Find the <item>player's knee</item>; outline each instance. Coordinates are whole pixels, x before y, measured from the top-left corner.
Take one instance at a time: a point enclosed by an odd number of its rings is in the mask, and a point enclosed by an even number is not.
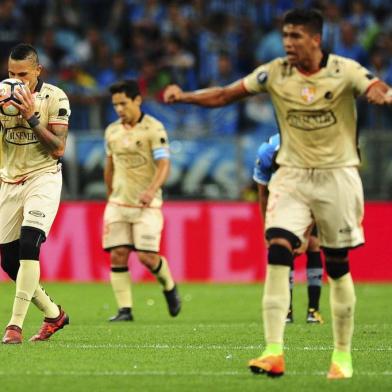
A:
[[[0,245],[1,262],[1,266],[3,270],[7,273],[10,278],[15,281],[17,276],[18,271],[20,266],[19,255],[19,240],[8,243]]]
[[[326,271],[329,277],[333,279],[338,279],[346,274],[350,271],[349,267],[348,254],[348,249],[331,249],[325,248],[324,251],[326,259]]]
[[[126,266],[128,265],[128,261],[130,250],[129,248],[122,246],[110,249],[111,266],[121,267]]]
[[[292,267],[293,263],[293,254],[291,250],[284,246],[279,244],[271,244],[268,251],[268,264],[273,265],[281,265],[285,266]]]
[[[19,242],[19,250],[20,260],[39,260],[40,249],[41,245],[46,239],[45,234],[42,230],[36,228],[23,226],[21,229],[21,234]]]
[[[160,259],[159,254],[151,252],[146,252],[138,251],[137,254],[140,261],[143,264],[152,271],[155,271],[159,265],[160,261]]]
[[[277,239],[283,239],[288,242],[291,246],[292,250],[297,248],[301,245],[301,241],[296,235],[289,231],[281,228],[270,228],[266,230],[266,234],[265,235],[267,240],[270,242]]]

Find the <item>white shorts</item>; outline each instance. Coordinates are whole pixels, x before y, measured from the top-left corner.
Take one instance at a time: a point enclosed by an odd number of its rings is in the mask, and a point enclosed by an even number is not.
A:
[[[334,249],[356,247],[364,243],[364,236],[362,224],[364,212],[364,201],[362,183],[356,167],[348,167],[333,169],[304,169],[284,167],[280,167],[273,176],[269,185],[269,195],[266,216],[265,230],[273,228],[283,229],[292,233],[299,238],[302,243],[305,239],[306,234],[313,222],[316,223],[321,246]]]
[[[20,238],[21,226],[27,226],[36,228],[44,232],[47,237],[58,210],[61,195],[62,179],[62,173],[59,171],[55,173],[41,173],[26,180],[25,182],[16,184],[2,182],[0,189],[0,244],[12,242]]]
[[[102,245],[105,250],[120,246],[129,246],[139,251],[155,252],[158,253],[160,249],[161,234],[163,227],[163,216],[160,208],[143,208],[120,206],[113,203],[107,203],[104,214],[104,223]]]

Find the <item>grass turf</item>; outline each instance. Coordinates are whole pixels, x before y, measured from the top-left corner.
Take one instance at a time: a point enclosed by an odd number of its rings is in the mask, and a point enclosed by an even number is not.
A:
[[[15,346],[0,345],[0,390],[6,392],[33,391],[106,391],[303,391],[392,391],[392,313],[388,310],[392,291],[392,285],[357,285],[357,306],[354,344],[354,376],[352,380],[330,381],[325,378],[332,350],[332,342],[327,285],[323,288],[321,308],[325,321],[324,325],[309,325],[305,323],[306,303],[306,286],[297,284],[294,290],[294,323],[286,327],[286,375],[278,380],[250,374],[246,362],[261,353],[263,344],[260,310],[261,285],[182,284],[179,289],[183,299],[183,310],[177,318],[169,318],[161,291],[156,284],[135,284],[134,289],[134,322],[114,324],[105,321],[117,310],[108,284],[91,284],[53,283],[45,285],[46,289],[69,313],[71,324],[55,335],[47,342],[29,343],[27,339],[37,331],[42,319],[41,314],[31,305],[24,329],[25,343]],[[0,287],[0,324],[5,326],[10,315],[14,291],[14,284],[2,283]]]

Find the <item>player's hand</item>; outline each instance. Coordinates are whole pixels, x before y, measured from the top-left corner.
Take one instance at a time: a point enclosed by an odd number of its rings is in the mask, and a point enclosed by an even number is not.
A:
[[[154,198],[155,194],[156,193],[150,190],[146,190],[141,195],[140,194],[139,201],[142,207],[149,207],[151,203]]]
[[[21,114],[23,118],[28,119],[32,117],[34,115],[35,111],[35,99],[33,95],[28,87],[28,84],[25,84],[25,88],[19,88],[15,90],[14,94],[17,99],[21,102],[20,104],[16,103],[12,103],[20,110],[20,114]]]
[[[163,97],[163,101],[166,103],[174,103],[180,101],[183,91],[178,85],[170,85],[164,90]]]
[[[383,105],[387,104],[388,105],[392,104],[392,88],[389,88],[384,82],[380,81],[372,85],[368,91],[366,95],[367,98],[369,102],[374,104]]]

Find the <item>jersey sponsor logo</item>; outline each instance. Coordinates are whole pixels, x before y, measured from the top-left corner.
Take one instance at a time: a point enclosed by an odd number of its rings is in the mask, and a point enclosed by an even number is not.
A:
[[[36,210],[31,210],[27,212],[29,213],[29,214],[34,216],[37,217],[45,217],[45,214],[43,212]]]
[[[265,84],[268,78],[268,73],[265,71],[260,72],[257,76],[257,82],[261,85]]]
[[[132,168],[137,168],[142,166],[146,164],[147,162],[147,161],[143,156],[136,154],[131,154],[126,158],[127,162],[127,167]]]
[[[329,127],[333,125],[337,122],[335,115],[332,111],[310,111],[292,110],[287,113],[287,121],[289,125],[295,128],[307,131],[312,131],[320,129]]]
[[[24,127],[22,126],[17,126],[19,127],[11,128],[7,128],[6,131],[6,136],[5,138],[6,142],[17,145],[24,145],[38,143],[38,140],[31,128]]]
[[[310,103],[314,101],[315,96],[316,92],[316,88],[313,86],[308,86],[303,88],[302,87],[301,93],[300,95],[305,102]]]

